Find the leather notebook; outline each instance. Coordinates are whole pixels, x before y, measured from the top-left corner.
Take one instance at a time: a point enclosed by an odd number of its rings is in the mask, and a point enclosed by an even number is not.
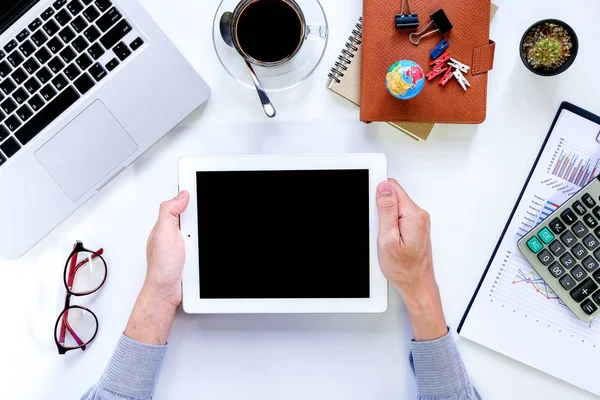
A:
[[[493,67],[495,43],[489,40],[490,22],[490,0],[411,0],[413,12],[419,14],[420,24],[418,29],[396,30],[393,17],[400,12],[401,3],[397,0],[364,0],[363,17],[363,33],[361,73],[361,120],[365,122],[384,121],[398,121],[428,123],[479,124],[486,119],[488,73]],[[440,77],[425,82],[425,86],[418,96],[409,100],[399,100],[392,96],[386,89],[386,75],[391,65],[400,60],[411,60],[417,62],[426,74],[433,68],[429,65],[432,60],[430,53],[443,38],[438,32],[422,39],[418,46],[409,41],[409,33],[422,30],[431,20],[429,16],[441,9],[444,11],[454,28],[443,36],[451,43],[446,50],[451,57],[471,67],[468,73],[464,74],[471,86],[465,92],[455,78],[443,86],[439,85]],[[433,24],[429,30],[435,30]]]

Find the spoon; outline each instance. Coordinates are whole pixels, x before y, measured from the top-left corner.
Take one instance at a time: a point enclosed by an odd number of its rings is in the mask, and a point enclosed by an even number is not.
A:
[[[276,111],[267,94],[259,80],[250,62],[244,58],[257,91],[265,113],[270,118],[274,118],[276,115]],[[222,16],[220,22],[220,30],[222,38],[227,45],[234,48],[231,32],[231,23],[233,15],[231,12],[225,12]]]

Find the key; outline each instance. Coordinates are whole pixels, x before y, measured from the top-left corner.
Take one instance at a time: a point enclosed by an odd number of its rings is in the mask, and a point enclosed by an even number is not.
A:
[[[598,267],[599,266],[598,263],[593,257],[589,256],[582,261],[583,266],[588,272],[592,272],[596,270]]]
[[[11,75],[12,78],[14,82],[18,85],[22,84],[28,77],[28,76],[22,68],[17,68]]]
[[[36,94],[28,101],[28,103],[31,108],[34,112],[36,112],[43,107],[45,103],[44,102],[40,95]]]
[[[90,6],[83,12],[83,16],[85,17],[87,21],[91,23],[95,21],[100,15],[98,11],[94,6]]]
[[[52,77],[52,73],[45,67],[43,67],[36,75],[37,79],[41,82],[39,83],[46,84]]]
[[[543,248],[543,246],[541,242],[536,238],[538,237],[532,237],[527,243],[527,245],[532,252],[536,253],[540,252]]]
[[[57,90],[58,91],[60,92],[68,83],[66,79],[62,74],[58,74],[52,81],[52,83]]]
[[[72,64],[65,68],[64,73],[67,78],[71,81],[72,81],[79,76],[81,72],[80,71],[75,64]]]
[[[7,160],[6,159],[2,154],[1,152],[0,155],[0,166],[4,164]],[[0,126],[0,130],[2,129],[6,129],[2,126]]]
[[[7,129],[4,126],[0,125],[0,142],[4,141],[9,135],[9,133]],[[4,117],[3,118],[4,120]]]
[[[9,137],[6,141],[5,140],[1,146],[0,144],[0,149],[9,159],[13,156],[20,150],[21,146],[17,143],[15,139],[11,137]],[[15,120],[17,124],[21,124],[16,120],[16,117],[12,116],[11,118]]]
[[[17,36],[17,40],[20,42],[23,42],[28,36],[29,38],[30,33],[27,29],[23,29]]]
[[[84,8],[82,4],[77,0],[73,0],[67,5],[67,9],[74,15],[79,14]]]
[[[576,201],[573,205],[573,208],[578,215],[583,216],[587,212],[586,208],[582,205],[580,201]]]
[[[122,19],[99,40],[105,48],[109,49],[113,47],[121,40],[132,30],[131,26],[126,20]]]
[[[101,35],[101,33],[94,26],[90,26],[89,28],[85,30],[84,35],[89,42],[91,43],[96,41]]]
[[[81,36],[77,38],[71,43],[71,44],[77,53],[82,53],[88,46],[88,44],[86,40]]]
[[[74,60],[77,54],[72,50],[70,46],[67,46],[67,47],[59,53],[61,57],[64,61],[67,64]]]
[[[59,32],[59,36],[62,40],[64,43],[68,43],[72,41],[76,36],[76,34],[71,28],[67,27],[65,27]]]
[[[80,16],[77,16],[71,23],[71,27],[76,31],[74,32],[80,33],[85,29],[88,27],[88,23]]]
[[[79,99],[80,97],[73,88],[69,86],[53,100],[50,102],[43,108],[31,119],[18,130],[15,135],[20,142],[25,145],[44,129]]]
[[[75,60],[80,69],[82,70],[86,70],[88,67],[92,65],[92,61],[89,56],[85,55],[87,54],[83,54]]]
[[[550,253],[548,250],[544,249],[538,255],[538,259],[546,266],[548,266],[553,263],[555,259],[554,258]]]
[[[12,113],[17,107],[13,100],[11,98],[7,98],[5,101],[0,104],[0,108],[8,115]]]
[[[567,225],[571,225],[575,222],[577,221],[577,217],[574,212],[569,209],[568,209],[561,214],[561,218]]]
[[[29,97],[29,94],[22,88],[18,88],[12,95],[15,101],[20,105],[24,103]]]
[[[593,301],[589,299],[587,300],[581,304],[581,307],[583,310],[587,315],[591,315],[595,312],[596,312],[598,308],[597,307],[593,302]]]
[[[117,9],[113,7],[105,14],[97,20],[96,24],[101,31],[105,32],[113,26],[122,16]]]
[[[563,222],[559,219],[557,218],[550,223],[550,227],[553,232],[558,235],[565,231],[567,229]]]
[[[595,229],[598,225],[597,221],[596,221],[592,215],[588,214],[586,214],[583,218],[584,221],[587,226],[592,229]]]
[[[14,114],[5,121],[5,125],[9,128],[10,131],[14,132],[21,124],[21,123]],[[5,150],[5,154],[10,158],[11,156]],[[7,141],[11,139],[12,139],[12,137],[7,140]]]
[[[3,51],[0,50],[0,60],[4,58],[6,55]]]
[[[561,285],[565,290],[569,291],[575,287],[576,285],[576,281],[567,274],[563,276],[563,277],[559,279],[559,281]]]
[[[17,116],[24,122],[26,122],[33,114],[33,113],[30,108],[26,105],[23,105],[22,107],[17,110]]]
[[[14,83],[11,79],[4,79],[0,84],[0,89],[5,95],[9,95],[11,93],[16,89],[16,85]],[[8,115],[11,112],[7,112]]]
[[[95,80],[99,82],[99,81],[103,79],[107,74],[106,70],[98,63],[95,63],[89,70],[89,72]]]
[[[32,77],[25,83],[25,87],[30,94],[33,94],[38,91],[41,87],[40,83],[34,78]]]
[[[583,239],[583,243],[586,248],[591,251],[593,251],[599,246],[599,242],[598,241],[594,236],[590,234]]]
[[[589,232],[588,228],[582,223],[581,222],[577,222],[577,223],[573,225],[573,230],[577,237],[582,238],[586,236]]]
[[[138,37],[130,44],[130,48],[134,51],[141,47],[144,43],[143,39],[140,37]]]
[[[45,21],[49,20],[55,12],[52,8],[48,8],[41,14],[41,18]]]
[[[58,23],[63,26],[67,24],[68,22],[72,20],[72,17],[67,10],[63,9],[56,14],[55,18]]]
[[[93,0],[82,0],[85,5],[90,5],[88,4],[92,3]]]
[[[600,219],[600,206],[598,206],[593,209],[592,214],[598,219]]]
[[[88,52],[93,59],[96,60],[102,56],[105,52],[102,48],[98,43],[94,43],[88,50]]]
[[[54,74],[58,73],[63,69],[65,65],[59,57],[57,56],[52,59],[48,64],[48,65]]]
[[[600,291],[598,291],[592,295],[592,299],[598,304],[600,304]]]
[[[579,303],[584,300],[587,296],[591,295],[594,291],[598,289],[598,287],[589,277],[580,284],[570,292],[571,296],[575,301]]]
[[[130,50],[127,48],[126,48],[121,51],[122,52],[117,53],[118,58],[122,61],[123,61],[131,55],[131,50]]]
[[[76,87],[82,95],[88,92],[95,84],[93,80],[92,80],[86,72],[82,76],[75,81],[75,85]]]
[[[40,91],[40,93],[45,100],[48,101],[54,97],[55,97],[57,92],[54,89],[50,84],[45,85]]]
[[[39,63],[34,59],[36,58],[29,58],[23,65],[23,67],[30,75],[35,73],[40,67]]]
[[[0,122],[4,120],[6,117],[6,116],[1,110],[0,112]],[[0,131],[0,142],[4,140],[5,138],[4,136],[3,138]]]
[[[561,264],[567,269],[571,269],[576,263],[575,259],[571,256],[571,254],[567,252],[567,253],[563,255],[560,259]]]
[[[119,64],[119,61],[115,58],[112,59],[106,64],[106,68],[109,72],[114,70]]]
[[[11,41],[7,43],[4,47],[4,51],[7,53],[9,53],[16,48],[18,44],[17,43],[15,40],[11,40]]]
[[[104,12],[109,8],[110,8],[112,4],[110,0],[97,0],[95,3],[96,7],[102,12]]]
[[[596,228],[594,232],[597,237],[600,237],[600,227],[598,228]]]
[[[556,278],[558,278],[565,274],[565,270],[556,262],[552,264],[548,269],[552,275]]]
[[[579,266],[576,266],[576,267],[572,269],[571,273],[575,279],[579,282],[581,282],[587,275],[583,269]]]
[[[582,196],[582,200],[584,204],[584,205],[591,209],[596,206],[596,203],[592,197],[587,193],[586,193]]]
[[[3,62],[0,62],[0,77],[5,78],[12,70],[12,69],[9,64],[5,61],[1,61]]]
[[[569,248],[574,245],[577,241],[577,240],[573,234],[569,231],[566,231],[565,233],[561,235],[561,240],[565,246]]]
[[[41,48],[37,53],[36,51],[35,56],[37,60],[38,60],[40,64],[45,64],[51,57],[51,55],[46,48]]]
[[[10,54],[7,58],[8,62],[15,68],[19,66],[24,60],[23,56],[16,50],[14,52]]]
[[[56,34],[58,32],[59,28],[59,26],[52,20],[51,20],[44,24],[43,28],[46,33],[48,36],[52,36]]]
[[[66,4],[68,0],[57,0],[53,3],[53,7],[57,10],[59,9]]]
[[[54,54],[57,54],[60,50],[64,48],[64,46],[62,42],[61,42],[57,37],[51,38],[47,44],[48,49]]]
[[[42,25],[42,21],[38,18],[35,19],[35,20],[31,22],[28,26],[29,30],[33,32],[34,31]]]
[[[36,50],[34,45],[31,43],[32,42],[28,40],[24,42],[19,48],[24,57],[28,57]]]
[[[578,244],[573,247],[572,251],[575,256],[578,260],[582,260],[584,258],[589,254],[581,244]]]
[[[557,240],[556,240],[550,244],[549,247],[553,254],[558,257],[565,253],[566,251],[565,247]]]

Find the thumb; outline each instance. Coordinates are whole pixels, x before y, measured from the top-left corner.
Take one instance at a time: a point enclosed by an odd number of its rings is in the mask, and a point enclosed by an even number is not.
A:
[[[395,230],[398,230],[399,219],[398,196],[392,185],[389,181],[384,181],[378,186],[377,193],[377,204],[379,212],[379,219],[380,235],[385,233],[386,234]]]
[[[174,225],[178,227],[179,225],[179,217],[186,209],[188,205],[190,198],[189,192],[185,191],[180,192],[176,197],[168,201],[163,202],[160,207],[158,222],[161,223]]]

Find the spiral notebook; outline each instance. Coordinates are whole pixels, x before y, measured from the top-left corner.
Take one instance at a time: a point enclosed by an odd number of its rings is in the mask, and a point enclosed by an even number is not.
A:
[[[362,39],[362,16],[356,25],[343,49],[337,61],[329,74],[328,88],[339,95],[360,106],[360,87],[361,59],[362,53],[361,49]],[[416,140],[427,140],[435,125],[430,123],[415,123],[397,121],[388,123]],[[491,18],[493,19],[499,7],[492,3],[491,8]]]

